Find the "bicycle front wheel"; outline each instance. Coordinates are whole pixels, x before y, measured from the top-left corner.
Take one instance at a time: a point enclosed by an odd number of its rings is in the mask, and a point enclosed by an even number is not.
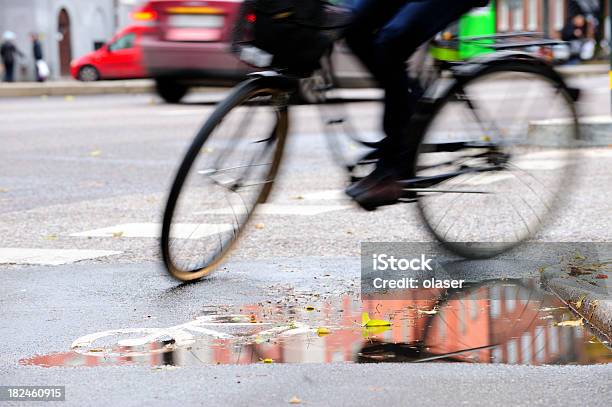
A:
[[[287,91],[268,87],[257,78],[240,84],[214,111],[197,135],[189,149],[178,171],[168,198],[163,221],[161,244],[163,259],[168,272],[174,277],[182,281],[191,281],[202,278],[214,270],[231,248],[248,222],[257,204],[265,201],[270,192],[281,160],[288,127]]]
[[[578,136],[578,123],[572,95],[563,82],[541,66],[524,64],[494,66],[470,78],[457,80],[427,125],[419,149],[417,164],[417,177],[425,181],[417,188],[419,207],[423,219],[434,236],[452,250],[466,257],[489,257],[509,249],[534,235],[545,223],[571,185],[576,162],[573,150]]]

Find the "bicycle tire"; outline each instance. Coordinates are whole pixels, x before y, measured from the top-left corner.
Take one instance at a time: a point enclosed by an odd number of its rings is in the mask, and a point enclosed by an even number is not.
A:
[[[228,254],[238,239],[244,227],[249,221],[256,205],[266,201],[271,189],[281,161],[288,129],[288,109],[286,104],[277,108],[277,120],[274,130],[276,141],[269,170],[266,175],[267,180],[259,192],[252,208],[247,209],[246,215],[238,230],[233,231],[233,237],[226,245],[222,245],[205,265],[191,269],[187,269],[176,264],[171,251],[171,231],[178,201],[187,178],[200,152],[213,133],[223,122],[232,111],[244,105],[255,96],[263,94],[282,95],[289,94],[286,87],[282,82],[277,83],[270,78],[261,77],[245,81],[234,88],[227,98],[218,105],[199,131],[187,151],[177,172],[168,197],[163,218],[161,238],[161,251],[164,264],[169,274],[176,279],[182,281],[196,281],[210,274]]]
[[[418,174],[422,152],[428,149],[426,145],[428,134],[443,109],[453,101],[457,102],[457,95],[461,92],[465,92],[465,88],[487,77],[499,74],[520,75],[531,75],[547,83],[558,92],[567,110],[569,127],[568,136],[572,143],[579,139],[579,129],[574,96],[568,87],[552,68],[547,65],[538,62],[530,63],[531,59],[511,60],[505,61],[496,61],[489,65],[485,65],[469,74],[452,80],[451,84],[446,83],[447,89],[442,96],[425,108],[422,108],[415,128],[418,133],[418,156],[415,162],[415,173]],[[497,242],[449,239],[433,221],[433,217],[426,210],[424,197],[427,193],[417,192],[419,213],[429,232],[445,247],[455,253],[467,258],[489,258],[513,248],[537,233],[559,206],[561,195],[560,190],[547,208],[535,230],[531,231],[526,227],[528,233],[517,235],[515,241],[501,241]],[[567,167],[564,176],[564,182],[571,182],[574,168]]]

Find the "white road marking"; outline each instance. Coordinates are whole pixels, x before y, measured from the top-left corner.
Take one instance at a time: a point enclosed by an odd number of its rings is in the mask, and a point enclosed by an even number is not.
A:
[[[290,336],[317,332],[315,329],[299,322],[294,322],[289,325],[260,330],[253,332],[253,328],[264,328],[271,324],[265,323],[241,323],[242,320],[248,320],[248,316],[236,315],[232,317],[240,318],[239,323],[229,322],[221,323],[216,322],[217,316],[207,316],[199,317],[192,321],[167,328],[134,328],[116,329],[98,332],[80,337],[73,341],[71,349],[76,352],[90,356],[105,357],[110,353],[125,353],[133,356],[137,354],[146,354],[128,348],[135,347],[141,347],[161,340],[168,337],[174,339],[174,345],[180,347],[193,345],[198,338],[207,337],[218,339],[241,339],[246,341],[267,338]],[[215,326],[233,327],[248,326],[247,330],[237,334],[232,334],[211,329],[206,326]],[[91,350],[101,338],[106,345],[97,346],[95,353]],[[102,346],[105,352],[98,352]],[[145,352],[153,354],[156,350]],[[108,343],[115,343],[108,348]]]
[[[121,254],[121,251],[89,250],[67,249],[42,249],[20,248],[0,248],[0,264],[18,264],[41,265],[60,265],[98,258]]]
[[[345,205],[291,205],[269,204],[262,204],[257,206],[256,210],[256,214],[263,215],[287,215],[310,216],[317,215],[329,212],[343,210],[351,208],[351,206]],[[194,213],[197,215],[221,215],[237,213],[242,214],[246,212],[246,208],[242,207],[238,208],[224,208],[208,210]]]
[[[306,200],[335,200],[339,201],[348,200],[349,198],[344,192],[343,190],[338,189],[336,190],[322,190],[304,194],[300,195]]]
[[[518,167],[523,170],[556,170],[564,167],[568,164],[566,162],[559,160],[531,160],[527,159],[523,160],[520,159],[513,163]]]
[[[161,231],[161,224],[155,223],[128,223],[104,228],[96,229],[72,234],[69,236],[78,237],[117,237],[140,238],[156,238],[160,237]],[[171,237],[175,238],[196,239],[232,230],[232,225],[228,224],[174,224],[172,230]]]
[[[183,116],[196,115],[200,115],[204,114],[202,110],[203,109],[193,110],[195,109],[190,109],[188,110],[174,110],[162,111],[158,113],[161,116]]]

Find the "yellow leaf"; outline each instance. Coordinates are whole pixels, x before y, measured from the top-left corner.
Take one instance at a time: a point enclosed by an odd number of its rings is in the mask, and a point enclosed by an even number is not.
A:
[[[581,295],[583,296],[580,296],[578,300],[577,300],[575,304],[576,308],[581,308],[583,302],[585,298],[585,295]]]
[[[555,325],[560,326],[576,327],[584,325],[582,319],[577,319],[579,320],[570,320],[558,322],[558,323]]]
[[[261,223],[259,223],[255,225],[256,230],[257,229],[261,229],[260,230],[265,228],[265,224]]]
[[[270,364],[274,362],[273,359],[269,358],[265,358],[267,359],[263,359],[262,362],[266,364]]]
[[[96,157],[100,156],[102,152],[99,150],[93,150],[95,151],[91,151],[89,155],[92,157]]]
[[[317,335],[320,337],[325,336],[330,334],[331,332],[328,328],[324,327],[319,327],[317,330]]]
[[[391,322],[383,320],[371,319],[370,318],[368,313],[363,311],[362,316],[362,326],[365,327],[369,328],[376,327],[388,327],[392,325]]]
[[[375,326],[373,327],[364,327],[362,331],[362,337],[367,338],[368,338],[375,335],[381,334],[387,331],[392,328],[389,326]]]
[[[297,396],[293,396],[289,401],[289,404],[301,404],[302,401]]]
[[[53,234],[52,234],[45,236],[44,239],[47,240],[57,240],[58,238],[58,236]]]
[[[313,311],[316,309],[312,306],[307,306],[305,307],[306,311]]]
[[[574,259],[579,260],[584,260],[586,259],[580,252],[576,252],[578,253],[574,256]]]
[[[71,102],[75,100],[75,97],[71,95],[67,95],[63,98],[67,101]]]
[[[112,235],[113,238],[119,238],[123,236],[124,232],[122,231],[116,231],[118,232],[113,232]]]

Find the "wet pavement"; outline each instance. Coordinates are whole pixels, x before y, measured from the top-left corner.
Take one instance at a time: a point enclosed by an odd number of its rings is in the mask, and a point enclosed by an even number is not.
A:
[[[134,407],[149,403],[165,405],[284,406],[295,396],[310,406],[370,404],[405,405],[407,399],[416,405],[456,405],[458,400],[473,405],[579,405],[587,399],[590,406],[608,406],[611,396],[609,352],[577,322],[577,318],[550,296],[541,297],[537,269],[505,270],[511,278],[491,287],[475,286],[490,274],[468,268],[460,275],[473,285],[452,297],[433,291],[429,297],[420,292],[397,300],[360,300],[359,258],[270,258],[264,261],[232,262],[201,283],[181,285],[167,278],[157,264],[126,265],[88,264],[48,267],[13,268],[4,270],[0,301],[4,347],[0,350],[0,382],[8,385],[66,385],[66,405],[85,406],[101,402]],[[391,327],[362,327],[364,310],[372,320],[390,321]],[[357,363],[373,361],[418,361],[434,355],[446,358],[422,363]],[[503,325],[503,321],[520,315],[521,323]],[[507,337],[498,352],[488,347]],[[481,324],[487,335],[478,335],[471,329]],[[108,331],[125,330],[118,335],[108,335]],[[471,352],[450,353],[484,346]],[[478,361],[509,363],[472,363]]]
[[[208,307],[193,321],[167,328],[120,328],[89,334],[75,339],[69,351],[24,358],[18,363],[45,367],[134,365],[155,366],[187,366],[213,364],[379,362],[451,362],[525,364],[529,365],[609,363],[612,359],[610,344],[597,338],[587,327],[585,321],[576,316],[555,297],[539,288],[536,279],[487,281],[459,290],[430,290],[415,292],[390,292],[388,298],[360,299],[358,295],[338,297],[322,301],[318,295],[296,293],[282,299],[237,307]]]

